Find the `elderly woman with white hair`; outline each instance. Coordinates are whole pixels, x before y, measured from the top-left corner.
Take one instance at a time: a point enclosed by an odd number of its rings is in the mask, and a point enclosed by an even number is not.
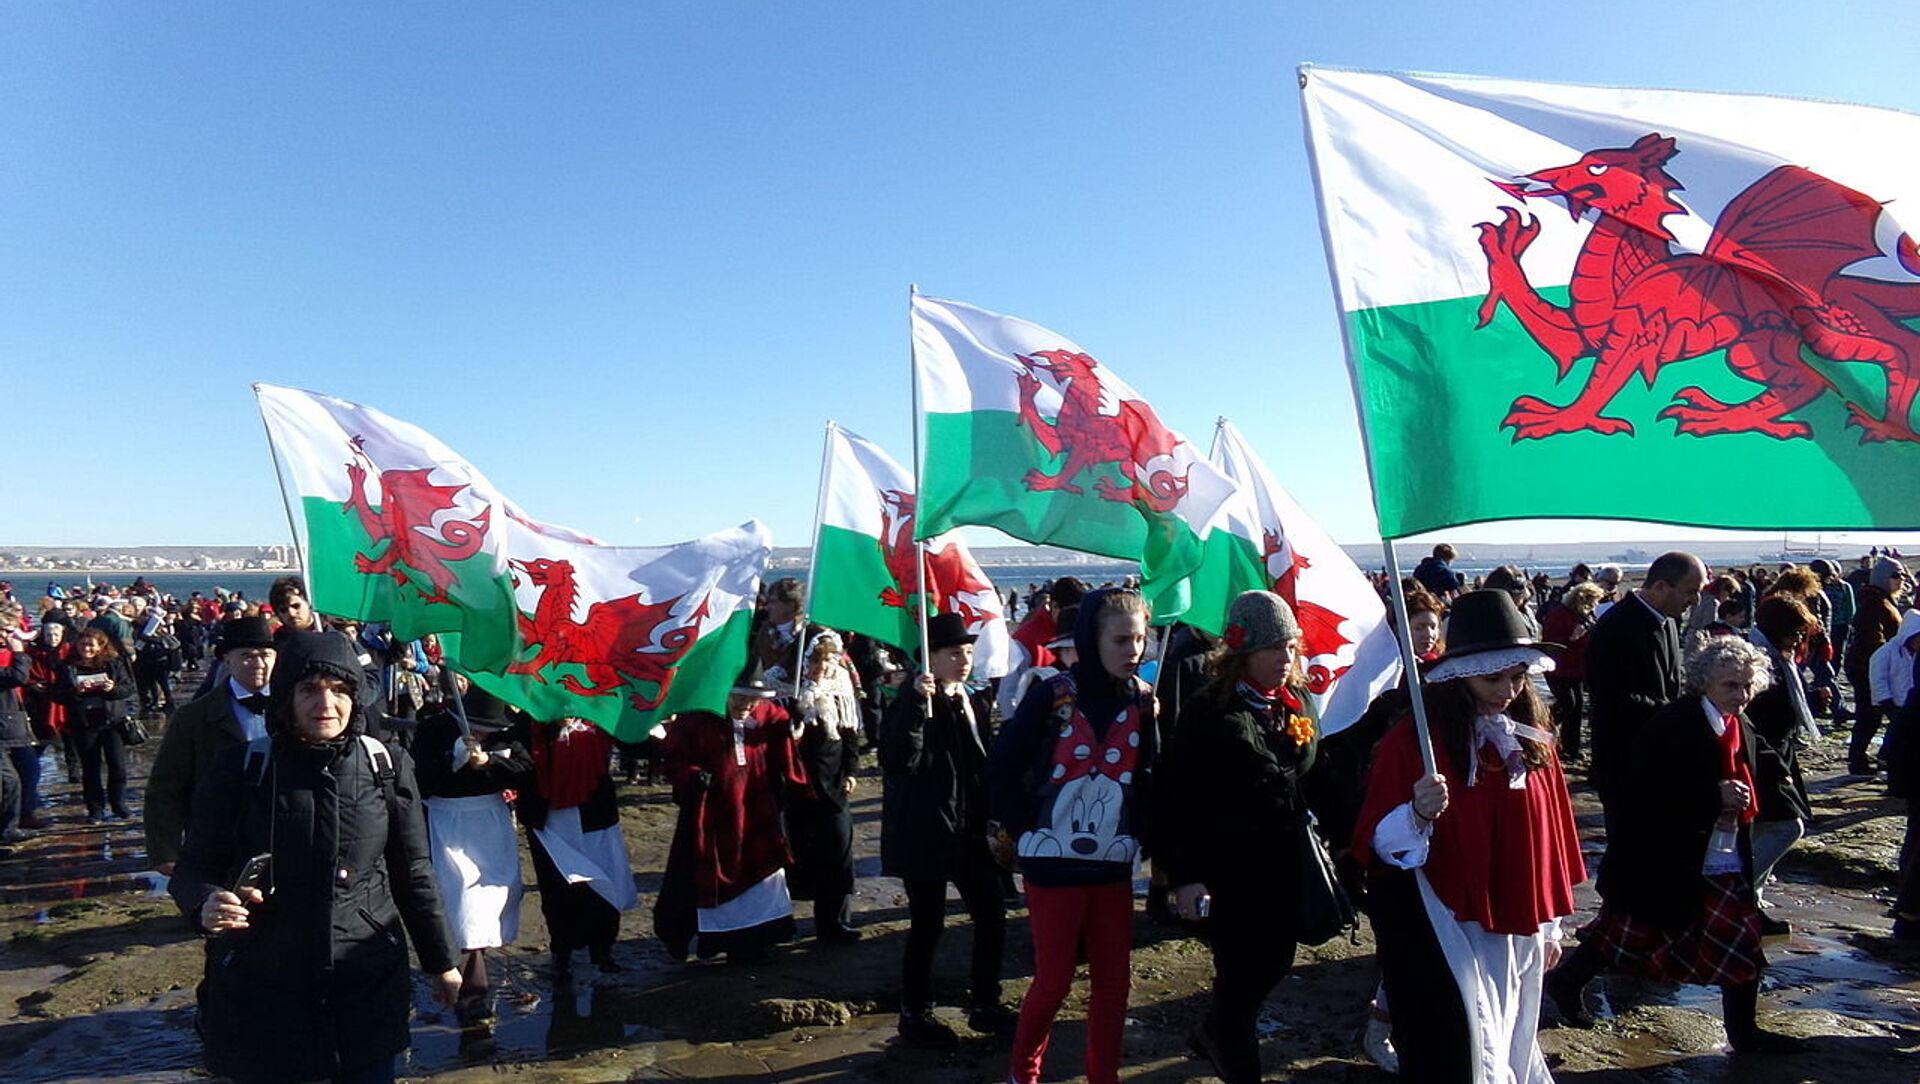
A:
[[[1766,652],[1743,640],[1723,635],[1695,644],[1686,656],[1686,693],[1656,714],[1640,732],[1632,755],[1636,770],[1621,784],[1621,813],[1599,870],[1597,888],[1603,902],[1598,917],[1580,932],[1580,946],[1547,978],[1546,989],[1568,1024],[1590,1027],[1592,1020],[1581,999],[1584,987],[1605,969],[1616,968],[1662,982],[1721,986],[1727,1036],[1735,1054],[1799,1052],[1802,1041],[1762,1029],[1757,1022],[1757,993],[1766,964],[1759,907],[1754,894],[1751,826],[1759,812],[1755,782],[1758,741],[1744,708],[1771,682],[1772,664]]]
[[[839,944],[859,940],[859,932],[850,925],[853,883],[852,824],[848,802],[856,784],[861,717],[857,679],[839,634],[823,629],[811,639],[796,699],[793,725],[799,762],[803,763],[809,786],[793,795],[786,809],[787,828],[797,863],[788,884],[794,898],[813,900],[816,939]]]

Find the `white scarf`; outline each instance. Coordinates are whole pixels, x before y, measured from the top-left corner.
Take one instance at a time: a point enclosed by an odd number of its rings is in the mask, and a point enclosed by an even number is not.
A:
[[[1554,740],[1552,734],[1514,720],[1504,713],[1476,716],[1468,764],[1468,785],[1473,786],[1477,783],[1479,752],[1482,747],[1491,745],[1504,764],[1507,772],[1509,789],[1520,790],[1525,789],[1528,770],[1519,739],[1524,738],[1550,745]]]

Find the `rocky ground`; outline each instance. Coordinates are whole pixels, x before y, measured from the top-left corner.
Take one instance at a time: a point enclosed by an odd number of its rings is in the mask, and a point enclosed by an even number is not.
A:
[[[898,883],[878,876],[878,785],[869,773],[856,796],[857,916],[867,937],[848,947],[817,945],[805,936],[763,965],[675,964],[651,937],[650,907],[663,867],[675,810],[663,785],[642,783],[623,789],[623,817],[643,906],[625,917],[617,975],[581,972],[557,990],[548,969],[537,897],[526,899],[520,944],[500,954],[500,1018],[490,1031],[464,1031],[417,986],[413,1048],[402,1075],[459,1082],[489,1080],[914,1081],[925,1084],[1005,1079],[1006,1044],[967,1033],[956,1012],[942,1011],[967,1038],[954,1052],[905,1049],[892,1041],[906,905]],[[1598,984],[1604,1022],[1591,1032],[1547,1027],[1542,1039],[1559,1081],[1586,1084],[1684,1081],[1910,1083],[1920,1078],[1920,954],[1901,951],[1887,939],[1892,864],[1904,822],[1881,784],[1843,778],[1844,740],[1835,735],[1807,759],[1819,817],[1808,839],[1789,855],[1770,894],[1774,912],[1792,922],[1794,935],[1768,944],[1773,965],[1761,1006],[1767,1025],[1816,1041],[1807,1057],[1733,1060],[1725,1054],[1716,992],[1609,978]],[[202,951],[145,865],[137,824],[84,825],[75,786],[50,756],[48,786],[59,822],[0,857],[0,1080],[180,1081],[198,1078],[191,1003]],[[1374,975],[1371,941],[1365,936],[1307,950],[1266,1006],[1263,1051],[1270,1077],[1332,1082],[1389,1080],[1359,1054],[1356,1038]],[[1154,1084],[1210,1078],[1185,1052],[1184,1034],[1203,1004],[1211,967],[1204,945],[1154,927],[1140,916],[1125,1051],[1125,1076]],[[967,927],[956,901],[939,963],[939,995],[951,1005],[963,996]],[[1078,1076],[1084,1001],[1077,996],[1065,1010],[1048,1063],[1049,1080]],[[1016,912],[1007,956],[1010,1000],[1024,990],[1031,948]],[[1598,856],[1599,813],[1575,769],[1576,801],[1591,860]]]

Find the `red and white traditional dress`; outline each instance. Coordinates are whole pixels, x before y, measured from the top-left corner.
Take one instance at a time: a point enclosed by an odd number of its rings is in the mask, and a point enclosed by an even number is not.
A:
[[[1371,869],[1411,870],[1419,900],[1393,918],[1375,911],[1389,987],[1396,985],[1396,970],[1418,965],[1419,953],[1389,953],[1388,945],[1406,943],[1409,931],[1380,929],[1386,922],[1426,920],[1462,1001],[1473,1080],[1490,1084],[1547,1084],[1551,1079],[1535,1038],[1547,941],[1561,939],[1560,920],[1574,912],[1573,886],[1586,878],[1564,777],[1556,755],[1536,768],[1521,760],[1519,740],[1525,736],[1553,748],[1553,738],[1501,715],[1476,719],[1472,762],[1464,772],[1453,766],[1439,727],[1433,735],[1437,770],[1449,781],[1449,805],[1437,820],[1425,823],[1414,815],[1411,804],[1414,783],[1425,774],[1411,717],[1402,717],[1377,746],[1353,841],[1353,856]],[[1395,1034],[1404,1058],[1411,1053],[1401,1041],[1403,1005],[1396,999]],[[1417,1000],[1406,1005],[1407,1013],[1421,1014]],[[1448,975],[1422,976],[1443,983]]]

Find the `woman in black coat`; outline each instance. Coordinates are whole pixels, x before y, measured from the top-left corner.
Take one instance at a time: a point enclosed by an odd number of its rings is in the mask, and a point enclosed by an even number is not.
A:
[[[195,929],[208,936],[206,976],[199,989],[199,1028],[209,1071],[244,1082],[329,1080],[369,1084],[394,1080],[394,1057],[409,1045],[410,986],[405,941],[409,937],[441,1000],[452,1005],[462,984],[434,880],[413,764],[405,751],[365,737],[357,652],[342,634],[328,633],[295,633],[284,639],[270,687],[266,740],[234,746],[218,755],[194,802],[193,822],[169,889]],[[257,887],[232,887],[254,856],[270,856]]]
[[[944,922],[947,884],[953,884],[965,902],[973,927],[970,1027],[986,1032],[1010,1029],[1014,1015],[999,1003],[1006,921],[998,867],[987,843],[986,752],[991,745],[989,698],[983,693],[967,693],[964,682],[971,669],[974,640],[959,615],[941,614],[928,623],[932,674],[923,674],[890,705],[881,723],[879,759],[883,773],[882,874],[902,879],[909,903],[910,927],[905,947],[899,1031],[906,1041],[929,1045],[951,1045],[957,1036],[932,1016],[931,970]]]
[[[1298,896],[1299,844],[1310,817],[1300,780],[1314,763],[1317,737],[1298,672],[1300,631],[1290,608],[1277,594],[1251,590],[1233,601],[1221,645],[1208,660],[1209,685],[1186,703],[1161,768],[1152,823],[1157,826],[1156,860],[1167,868],[1176,913],[1185,920],[1202,922],[1216,966],[1210,1008],[1189,1038],[1196,1052],[1208,1058],[1225,1084],[1251,1084],[1262,1079],[1255,1024],[1263,1000],[1292,966],[1296,945],[1293,905]]]
[[[1772,665],[1766,653],[1743,640],[1723,635],[1708,639],[1689,650],[1685,670],[1687,692],[1655,714],[1637,735],[1630,753],[1634,770],[1620,781],[1615,838],[1609,839],[1596,884],[1603,903],[1598,918],[1580,931],[1580,946],[1547,976],[1544,991],[1568,1022],[1584,1027],[1592,1023],[1580,996],[1586,984],[1608,967],[1626,969],[1657,981],[1721,986],[1726,1033],[1735,1053],[1797,1053],[1803,1042],[1762,1029],[1757,1022],[1757,994],[1766,963],[1752,880],[1751,824],[1759,810],[1755,784],[1760,743],[1744,710],[1755,694],[1768,688]]]
[[[84,796],[90,822],[103,822],[110,806],[113,818],[131,817],[125,795],[127,778],[125,745],[122,730],[137,710],[137,688],[131,671],[113,638],[101,629],[87,628],[76,634],[72,659],[62,670],[55,697],[68,706],[68,729],[81,762]],[[107,779],[102,787],[101,772],[103,760]]]

